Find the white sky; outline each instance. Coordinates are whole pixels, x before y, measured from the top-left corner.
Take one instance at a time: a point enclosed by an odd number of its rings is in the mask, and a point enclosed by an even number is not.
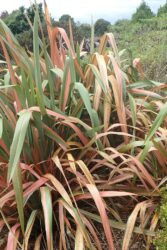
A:
[[[94,20],[99,18],[103,18],[111,22],[115,21],[122,18],[129,18],[134,12],[138,6],[141,2],[141,0],[46,0],[51,14],[56,20],[63,14],[69,14],[73,17],[75,21],[86,22],[90,22],[90,17],[92,13]],[[21,6],[30,7],[30,0],[0,0],[0,13],[5,10],[10,12],[15,9],[19,8]],[[161,4],[162,6],[167,0],[145,0],[155,13]],[[37,0],[38,3],[42,1]]]

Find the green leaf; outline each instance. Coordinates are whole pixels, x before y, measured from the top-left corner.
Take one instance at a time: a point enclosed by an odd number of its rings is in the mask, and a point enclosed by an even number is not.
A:
[[[92,55],[94,52],[94,38],[95,34],[93,33],[95,33],[94,30],[94,26],[93,17],[91,17],[91,39],[90,52]]]
[[[164,105],[160,111],[152,125],[152,126],[147,136],[146,141],[149,141],[153,136],[162,123],[165,118],[167,114],[167,103],[165,104]]]
[[[31,115],[31,112],[27,111],[25,111],[21,113],[16,125],[14,136],[10,150],[10,156],[9,160],[8,173],[7,178],[9,182],[10,182],[14,174],[17,169],[18,164],[20,156],[23,146],[27,130]]]
[[[76,75],[74,61],[72,56],[71,53],[69,53],[70,65],[71,80],[71,83],[75,83],[76,81]]]
[[[23,197],[22,180],[21,171],[19,167],[17,167],[17,171],[15,171],[12,177],[12,181],[14,188],[15,195],[16,199],[17,208],[19,216],[20,223],[23,234],[24,232],[24,218]]]
[[[23,86],[26,97],[27,102],[29,107],[33,105],[32,99],[32,95],[30,91],[29,83],[25,73],[23,69],[21,69],[22,84],[22,86]]]
[[[40,64],[39,47],[38,27],[38,14],[36,11],[34,22],[33,38],[34,60],[35,76],[35,80],[37,88],[36,90],[37,98],[38,103],[40,107],[41,113],[44,114],[46,113],[45,110],[43,98],[42,82],[41,79]]]
[[[142,162],[143,163],[148,153],[150,148],[151,148],[152,144],[152,142],[148,141],[145,143],[145,145],[144,149],[143,149],[141,154],[139,158],[140,162]]]
[[[25,233],[24,242],[23,249],[26,250],[28,249],[28,243],[31,232],[34,224],[37,213],[37,210],[36,210],[32,211],[32,212],[28,220]]]
[[[53,250],[53,237],[52,233],[53,231],[52,226],[53,212],[51,195],[50,191],[48,187],[42,187],[41,189],[40,187],[41,195],[41,200],[44,213],[45,223],[45,229],[46,233],[47,243],[48,250]]]
[[[104,93],[107,94],[107,92],[104,84],[102,80],[98,70],[96,66],[92,64],[89,64],[89,66],[92,70],[93,74],[94,74],[97,81],[101,87]]]
[[[76,91],[77,89],[82,99],[88,113],[90,117],[92,125],[95,130],[97,130],[97,127],[101,126],[100,125],[100,124],[97,112],[93,109],[92,108],[91,104],[88,90],[84,87],[84,85],[78,82],[76,82],[75,85],[74,84]],[[96,141],[98,149],[101,150],[102,150],[103,146],[101,142],[99,141],[101,140],[98,140]],[[94,137],[95,133],[95,131],[93,134]]]
[[[63,80],[63,70],[62,70],[58,68],[53,68],[55,69],[51,69],[51,73],[52,72],[61,79],[62,82]]]
[[[47,79],[49,87],[50,97],[50,106],[54,111],[55,107],[55,103],[54,100],[55,98],[54,93],[55,95],[54,90],[55,78],[52,74],[50,70],[50,68],[53,68],[52,62],[47,50],[47,47],[44,36],[43,37],[43,32],[42,35],[42,42],[39,37],[39,44],[41,48],[42,49],[44,54],[45,62],[47,73]],[[38,9],[37,10],[38,12]]]
[[[80,209],[80,212],[85,215],[92,220],[96,221],[94,222],[102,223],[101,217],[98,215],[94,213],[91,213],[87,211]],[[109,222],[112,228],[118,229],[121,230],[126,230],[126,224],[124,223],[109,219]],[[142,229],[139,227],[134,227],[134,230],[133,231],[138,234],[151,236],[155,236],[155,232],[152,230],[148,230]]]
[[[63,107],[64,97],[66,89],[66,84],[68,76],[69,69],[69,65],[70,61],[69,57],[67,57],[65,63],[63,78],[61,90],[59,102],[59,108],[61,109]]]
[[[132,116],[132,121],[134,128],[136,125],[136,104],[134,98],[133,99],[132,95],[128,94],[130,103],[130,107]]]
[[[0,138],[2,138],[3,130],[3,118],[0,114]]]
[[[88,113],[91,119],[92,125],[93,123],[93,117],[92,108],[89,95],[88,90],[83,86],[84,85],[78,82],[76,82],[75,85],[75,89],[78,90],[79,93],[82,99]]]
[[[58,144],[65,150],[67,150],[68,146],[64,140],[53,130],[48,127],[48,126],[45,125],[43,126],[46,137],[47,136]]]

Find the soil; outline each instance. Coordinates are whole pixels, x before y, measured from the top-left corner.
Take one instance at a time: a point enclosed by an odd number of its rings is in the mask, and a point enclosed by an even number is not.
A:
[[[129,250],[146,250],[146,246],[145,241],[142,235],[137,235],[135,233],[131,241],[129,248]],[[124,231],[114,229],[112,230],[113,232],[114,242],[115,250],[122,250],[122,244],[124,235]],[[103,248],[103,250],[109,250],[107,245],[106,240],[104,235],[101,235],[102,244]],[[149,249],[150,250],[154,250],[156,249],[152,244]]]

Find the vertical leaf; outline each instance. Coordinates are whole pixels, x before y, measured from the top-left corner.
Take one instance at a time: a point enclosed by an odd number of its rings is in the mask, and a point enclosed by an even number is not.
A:
[[[84,241],[82,232],[81,232],[79,227],[77,227],[75,239],[75,250],[84,250]]]
[[[42,82],[41,79],[40,64],[39,47],[38,27],[38,14],[36,11],[34,22],[33,39],[33,44],[34,58],[35,76],[35,80],[37,88],[36,91],[38,104],[40,107],[41,113],[44,114],[45,114],[45,110],[43,98]]]
[[[20,223],[23,234],[24,232],[24,210],[23,206],[24,208],[23,199],[23,195],[22,180],[21,171],[19,167],[17,167],[17,171],[15,171],[13,176],[12,179],[13,184],[14,188],[15,195],[16,199],[17,208],[19,216]]]
[[[90,53],[93,54],[94,52],[94,26],[93,17],[91,17],[91,44]]]
[[[31,115],[31,112],[27,111],[20,113],[20,116],[16,125],[14,136],[11,147],[10,152],[9,164],[8,169],[8,174],[7,178],[9,182],[10,182],[17,168],[20,156],[23,146],[24,141]]]
[[[33,210],[28,221],[25,233],[24,245],[23,249],[26,250],[28,249],[28,243],[31,232],[34,224],[37,213],[37,210],[34,211]]]
[[[3,118],[0,114],[0,138],[2,138],[3,130]]]
[[[47,241],[47,249],[49,250],[53,250],[53,243],[52,226],[52,209],[53,211],[52,204],[51,195],[50,191],[48,187],[42,187],[40,188],[41,194],[41,200],[44,214],[45,222],[45,226]]]

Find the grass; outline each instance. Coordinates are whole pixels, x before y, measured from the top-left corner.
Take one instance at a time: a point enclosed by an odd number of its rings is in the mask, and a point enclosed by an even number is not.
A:
[[[98,223],[102,226],[109,249],[114,249],[114,228],[125,231],[122,246],[123,250],[129,249],[133,233],[142,234],[149,250],[152,239],[155,235],[159,220],[158,208],[161,195],[160,187],[165,185],[166,179],[166,162],[167,158],[166,149],[166,94],[167,88],[166,84],[148,80],[145,77],[140,60],[135,60],[133,65],[128,65],[124,55],[124,51],[119,52],[112,33],[105,34],[101,39],[98,52],[93,52],[87,59],[88,63],[84,66],[80,57],[81,50],[74,50],[64,30],[60,28],[52,28],[46,3],[45,11],[49,40],[49,51],[43,35],[39,39],[39,32],[42,32],[37,10],[33,26],[33,53],[26,52],[18,43],[6,25],[0,20],[0,41],[6,60],[6,67],[1,73],[0,100],[0,211],[0,226],[1,232],[5,232],[2,237],[4,246],[8,249],[67,249],[102,249],[102,244],[98,232]],[[108,40],[112,46],[110,50],[104,49]],[[62,47],[62,42],[66,43],[66,48]]]
[[[114,33],[119,48],[122,49],[126,48],[128,53],[127,52],[128,57],[140,57],[142,61],[144,70],[147,77],[153,79],[157,81],[166,82],[166,40],[167,30],[166,32],[166,27],[167,19],[165,14],[164,16],[158,17],[156,16],[150,19],[145,19],[135,22],[128,20],[121,20],[110,26],[109,30]]]

